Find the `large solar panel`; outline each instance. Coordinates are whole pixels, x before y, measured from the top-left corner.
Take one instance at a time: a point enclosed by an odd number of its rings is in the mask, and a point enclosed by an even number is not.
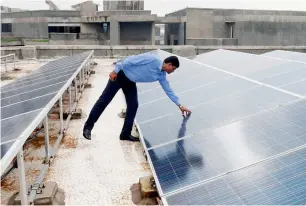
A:
[[[137,115],[137,122],[141,132],[142,140],[146,148],[159,191],[165,202],[171,204],[215,204],[222,203],[222,200],[203,198],[196,202],[201,196],[202,189],[194,189],[199,185],[232,172],[275,156],[306,146],[306,127],[304,123],[306,119],[306,101],[298,95],[291,94],[247,79],[236,73],[223,72],[220,68],[216,68],[179,57],[181,66],[175,73],[167,76],[173,89],[179,96],[182,104],[194,111],[190,117],[183,118],[178,109],[164,93],[158,84],[149,87],[143,84],[137,85],[140,90],[139,99],[139,111]],[[162,59],[172,54],[161,51],[157,51],[153,53]],[[275,65],[275,59],[270,60],[267,67]],[[215,59],[218,63],[224,61],[221,55],[219,59]],[[257,62],[257,66],[252,67],[255,72],[261,63]],[[227,196],[231,199],[236,197],[232,195]],[[230,200],[223,203],[231,204]]]
[[[306,96],[306,90],[302,88],[306,88],[306,63],[301,62],[289,61],[282,59],[269,58],[264,56],[226,50],[217,50],[212,52],[201,54],[194,58],[194,60],[202,63],[240,75],[273,86],[304,96]],[[218,60],[222,58],[222,61]]]
[[[47,113],[71,83],[81,69],[81,65],[91,57],[92,51],[75,55],[50,62],[25,77],[19,79],[5,86],[1,87],[1,161],[2,173],[10,162],[10,157],[12,157],[18,152],[17,143],[19,146],[21,139],[28,136],[42,120]]]

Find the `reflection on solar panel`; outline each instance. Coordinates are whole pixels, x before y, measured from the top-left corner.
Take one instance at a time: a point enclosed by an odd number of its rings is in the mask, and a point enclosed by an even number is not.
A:
[[[282,205],[286,204],[295,205],[304,205],[306,201],[306,149],[304,149],[293,153],[289,154],[255,165],[234,172],[209,182],[198,185],[191,189],[165,197],[169,205],[213,205],[217,204],[222,205]]]
[[[53,61],[43,66],[29,75],[19,79],[5,86],[1,87],[1,168],[1,175],[12,159],[16,154],[20,148],[15,147],[17,143],[21,145],[24,143],[16,142],[21,138],[28,137],[33,130],[42,120],[47,113],[62,94],[67,88],[78,73],[81,65],[91,56],[92,52],[83,53]],[[9,149],[14,145],[13,150]]]
[[[261,55],[266,56],[276,58],[288,60],[295,61],[306,62],[306,53],[294,52],[290,51],[277,50],[269,52],[268,52]]]
[[[224,50],[219,50],[211,52],[202,54],[194,58],[194,60],[199,62],[219,68],[236,74],[242,75],[248,78],[259,81],[263,83],[268,84],[306,97],[306,90],[303,88],[306,88],[306,60],[305,54],[301,54],[297,53],[296,58],[301,60],[303,55],[305,63],[301,62],[289,61],[282,59],[269,58],[264,56]],[[271,56],[278,56],[278,54],[283,54],[279,56],[286,56],[287,52],[284,53],[280,52],[276,52],[275,55],[272,51]],[[292,57],[289,55],[288,59]]]
[[[177,108],[165,94],[161,87],[157,84],[150,86],[139,84],[139,108],[137,116],[137,121],[150,163],[153,169],[158,188],[165,204],[252,204],[252,200],[256,204],[295,204],[306,203],[302,192],[306,193],[306,176],[301,171],[306,169],[302,157],[297,155],[296,165],[290,167],[292,173],[304,178],[301,185],[283,189],[283,184],[276,179],[269,181],[270,176],[283,178],[285,182],[289,178],[281,173],[274,174],[272,169],[268,170],[276,160],[286,159],[288,151],[297,151],[296,154],[305,150],[298,150],[306,147],[306,100],[299,95],[295,95],[248,79],[242,76],[249,73],[247,68],[237,68],[229,63],[238,64],[240,59],[247,58],[252,71],[250,74],[258,72],[258,68],[263,70],[284,61],[267,58],[267,63],[255,60],[253,65],[252,58],[244,54],[240,57],[233,55],[236,59],[229,60],[231,56],[218,54],[213,60],[209,58],[210,64],[205,65],[194,61],[179,57],[181,66],[175,73],[168,76],[171,86],[180,98],[181,102],[193,111],[191,116],[183,118]],[[258,180],[257,188],[252,191],[253,184],[249,181],[257,171],[262,180]],[[171,54],[159,50],[153,53],[163,60],[163,59]],[[273,187],[266,191],[266,185],[261,185],[261,183]],[[230,70],[224,65],[228,60]],[[252,199],[251,191],[258,198]],[[249,168],[261,168],[252,172]],[[210,63],[214,63],[216,68],[211,67]]]

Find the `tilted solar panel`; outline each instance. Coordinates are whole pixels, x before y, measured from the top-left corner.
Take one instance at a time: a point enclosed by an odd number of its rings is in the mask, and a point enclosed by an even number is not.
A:
[[[47,114],[51,108],[64,92],[76,77],[87,61],[92,56],[93,52],[91,51],[64,58],[48,63],[32,73],[9,84],[1,87],[1,174],[2,174],[12,159],[20,149],[26,139]]]

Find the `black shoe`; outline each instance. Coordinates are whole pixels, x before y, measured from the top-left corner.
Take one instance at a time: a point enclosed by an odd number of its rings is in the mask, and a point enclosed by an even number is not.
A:
[[[139,138],[133,137],[132,135],[126,136],[124,136],[120,135],[120,140],[125,140],[135,142],[139,142],[140,141]]]
[[[83,135],[86,139],[91,140],[91,130],[87,129],[84,129],[83,131]]]

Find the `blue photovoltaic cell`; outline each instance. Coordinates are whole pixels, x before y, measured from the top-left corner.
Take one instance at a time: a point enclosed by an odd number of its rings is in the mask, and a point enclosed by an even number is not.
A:
[[[150,156],[153,164],[160,184],[164,194],[203,181],[249,165],[270,157],[290,150],[306,144],[306,101],[304,100],[284,107],[250,117],[212,130],[199,132],[189,138],[165,145],[149,151]],[[185,125],[183,123],[180,129],[181,136],[186,135]],[[146,141],[147,147],[149,148],[152,146]]]
[[[222,205],[302,205],[306,204],[306,149],[303,149],[296,152],[260,163],[234,172],[214,180],[176,194],[166,197],[167,203],[170,205],[213,205],[217,204]]]

